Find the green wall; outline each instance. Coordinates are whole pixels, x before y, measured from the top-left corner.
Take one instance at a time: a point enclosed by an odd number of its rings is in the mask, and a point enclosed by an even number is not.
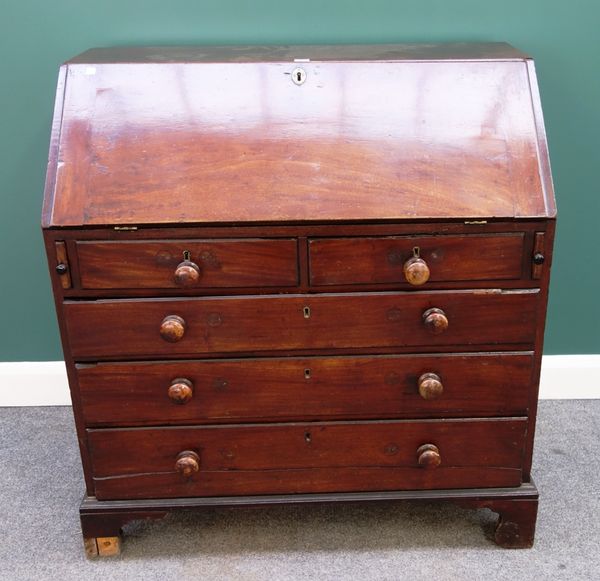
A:
[[[536,58],[557,193],[559,220],[545,353],[600,353],[600,297],[600,263],[596,241],[600,204],[596,173],[600,168],[600,145],[596,138],[600,128],[600,4],[595,0],[505,0],[493,3],[480,0],[366,0],[362,2],[347,0],[218,0],[104,0],[100,3],[75,0],[3,0],[0,6],[0,293],[2,329],[0,336],[0,360],[50,360],[62,358],[39,226],[42,192],[58,64],[89,47],[134,44],[334,43],[468,41],[508,41]]]

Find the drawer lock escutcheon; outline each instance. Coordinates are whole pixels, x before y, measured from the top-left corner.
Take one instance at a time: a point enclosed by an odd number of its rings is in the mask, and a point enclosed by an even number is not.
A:
[[[416,246],[413,249],[413,255],[404,263],[403,270],[406,281],[413,286],[420,286],[426,283],[429,279],[430,275],[430,271],[428,266],[424,259],[421,258],[420,253],[420,247]]]
[[[196,286],[200,280],[201,276],[201,271],[199,266],[191,260],[191,253],[188,249],[183,252],[183,260],[176,268],[174,274],[174,280],[177,285],[184,288],[188,288]]]

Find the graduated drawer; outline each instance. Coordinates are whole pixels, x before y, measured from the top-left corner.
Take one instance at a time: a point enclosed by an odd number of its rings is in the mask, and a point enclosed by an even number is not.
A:
[[[87,431],[97,499],[113,499],[356,491],[517,486],[521,483],[521,463],[527,422],[525,418],[400,421],[286,424],[161,428],[102,429]]]
[[[523,269],[524,233],[508,233],[504,234],[370,237],[334,238],[317,238],[309,240],[310,280],[312,285],[342,285],[388,283],[407,283],[403,270],[405,263],[413,257],[417,247],[420,258],[428,265],[430,273],[428,282],[440,282],[521,279]]]
[[[76,243],[81,289],[130,289],[143,288],[168,289],[172,288],[267,287],[294,286],[298,284],[297,244],[295,239],[243,239],[151,241],[80,241]],[[180,278],[176,275],[178,267],[186,260],[197,269],[197,274],[188,270]]]
[[[533,359],[533,353],[513,353],[277,358],[138,363],[105,363],[77,366],[77,376],[84,418],[87,425],[132,425],[182,423],[385,418],[389,417],[490,416],[524,415],[527,411]]]
[[[350,349],[405,347],[476,346],[480,345],[531,346],[534,342],[539,291],[460,291],[326,294],[322,295],[271,295],[218,298],[101,300],[95,301],[65,301],[64,311],[71,352],[75,359],[189,356],[205,353],[259,352],[299,350]],[[435,313],[436,322],[443,317],[448,321],[448,329],[436,335],[426,321],[432,322],[432,307],[444,314]]]

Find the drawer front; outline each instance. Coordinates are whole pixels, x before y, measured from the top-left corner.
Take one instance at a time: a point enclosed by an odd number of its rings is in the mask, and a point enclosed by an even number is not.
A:
[[[523,345],[530,346],[534,343],[539,290],[525,291],[471,291],[283,296],[268,295],[236,298],[201,298],[166,300],[130,300],[66,301],[64,311],[72,353],[75,358],[111,358],[189,356],[205,353],[257,352],[274,351],[429,346]],[[424,320],[433,321],[431,308],[439,308],[443,314],[435,314],[435,321],[447,318],[448,328],[436,335]]]
[[[516,486],[521,483],[521,457],[527,423],[526,419],[511,418],[492,420],[444,420],[277,424],[181,428],[88,430],[88,439],[91,450],[96,496],[100,499],[114,499],[323,492]],[[422,456],[424,444],[435,445],[440,463],[436,468],[429,451],[427,459]],[[177,461],[183,454],[190,472],[187,476],[177,471]]]
[[[418,246],[420,258],[424,260],[429,270],[429,282],[520,279],[522,275],[524,237],[522,233],[506,234],[453,236],[449,235],[431,236],[332,238],[334,239],[313,239],[309,241],[310,279],[312,285],[342,285],[388,283],[408,284],[403,269],[404,265],[414,254],[413,249]]]
[[[77,250],[81,287],[87,289],[179,288],[183,286],[202,288],[264,287],[293,286],[298,285],[297,244],[294,239],[271,240],[255,239],[251,240],[188,240],[124,242],[77,242]],[[198,268],[198,275],[190,281],[176,277],[176,270],[186,258]]]
[[[148,363],[106,363],[76,366],[84,417],[87,425],[127,425],[253,421],[257,422],[291,420],[357,419],[405,417],[524,415],[527,409],[533,359],[532,353],[491,354],[401,355],[345,357],[265,358],[250,360],[214,360]]]

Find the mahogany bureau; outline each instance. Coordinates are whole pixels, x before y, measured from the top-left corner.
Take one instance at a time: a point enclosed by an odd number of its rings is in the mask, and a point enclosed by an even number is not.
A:
[[[472,508],[487,507],[500,515],[495,540],[505,547],[527,547],[533,544],[538,495],[530,474],[545,316],[556,212],[542,114],[532,59],[506,44],[143,48],[89,50],[60,67],[42,220],[87,489],[80,511],[87,554],[118,553],[120,528],[132,519],[157,518],[185,508],[317,502],[447,500]]]

